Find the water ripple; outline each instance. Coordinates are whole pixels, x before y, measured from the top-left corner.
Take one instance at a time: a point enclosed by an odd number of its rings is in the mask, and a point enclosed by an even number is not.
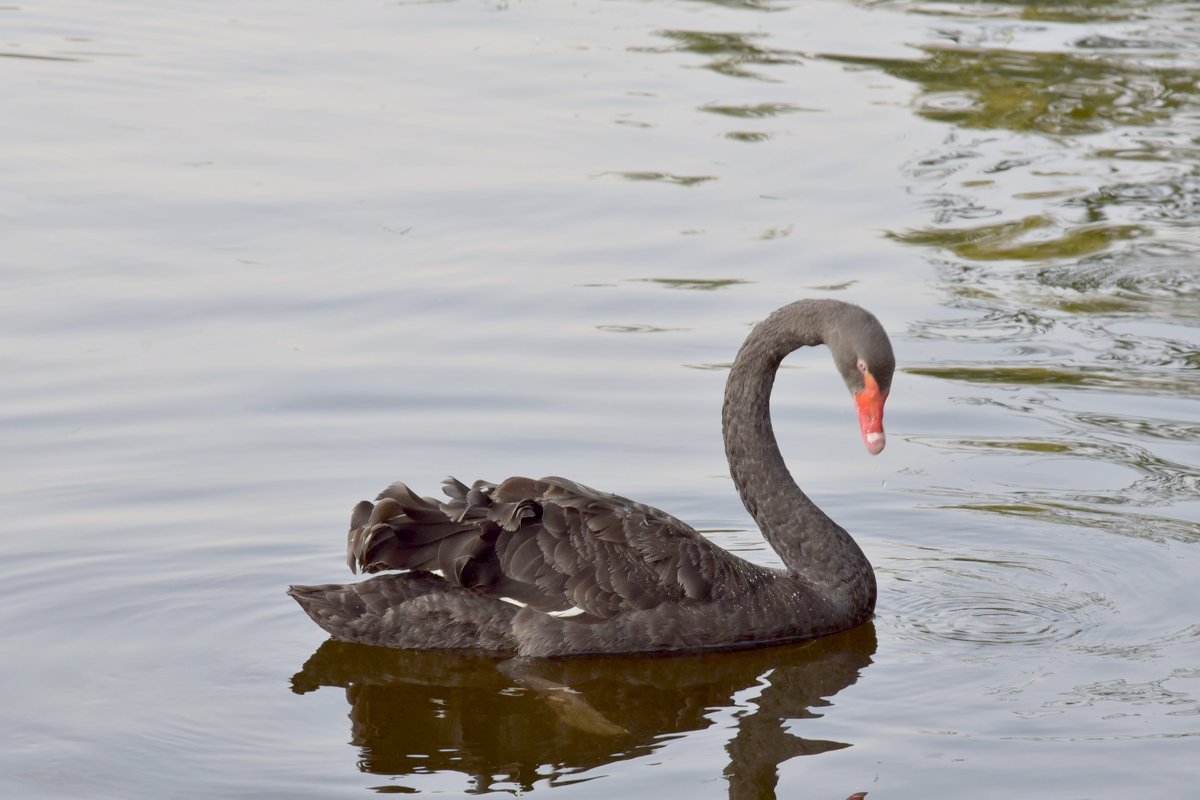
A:
[[[990,561],[981,559],[932,559],[918,567],[916,575],[909,574],[886,606],[900,621],[900,636],[918,640],[954,642],[981,645],[1015,645],[1034,646],[1066,641],[1095,626],[1099,613],[1109,609],[1110,603],[1100,594],[1073,590],[1063,586],[1040,588],[1028,585],[1030,574],[1041,571],[1037,566],[1010,557],[1005,560]]]
[[[1034,285],[1049,291],[1041,297],[1039,305],[1054,307],[1071,314],[1137,315],[1152,314],[1157,318],[1188,320],[1200,316],[1200,305],[1195,301],[1200,289],[1200,271],[1194,250],[1189,248],[1159,246],[1158,252],[1143,251],[1136,262],[1126,254],[1101,254],[1072,265],[1040,266],[1020,276]]]
[[[1097,494],[1065,498],[1049,492],[1025,491],[988,495],[975,491],[952,490],[943,488],[940,493],[951,496],[957,495],[963,497],[964,502],[939,504],[939,508],[978,511],[1010,517],[1031,518],[1045,522],[1107,532],[1153,541],[1175,540],[1185,543],[1200,543],[1200,522],[1158,514],[1151,514],[1106,506],[1114,496]]]
[[[1111,390],[1136,394],[1174,394],[1184,397],[1194,397],[1200,383],[1194,374],[1177,369],[1141,370],[1132,373],[1129,367],[1097,367],[1090,365],[1071,365],[1041,364],[1025,362],[1011,365],[995,365],[993,361],[970,364],[916,366],[903,370],[910,374],[961,381],[969,383],[1011,386],[1032,385],[1046,387],[1070,387]]]

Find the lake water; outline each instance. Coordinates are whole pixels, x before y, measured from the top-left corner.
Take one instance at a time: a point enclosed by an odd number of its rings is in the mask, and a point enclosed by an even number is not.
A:
[[[1195,3],[500,0],[442,2],[56,2],[1,5],[0,338],[3,505],[0,795],[25,798],[337,798],[384,792],[528,794],[558,798],[763,797],[847,798],[1184,797],[1196,791],[1200,719],[1200,8]],[[874,623],[809,645],[721,655],[547,662],[521,681],[480,656],[382,651],[331,644],[284,593],[287,584],[349,580],[342,551],[349,508],[398,478],[431,495],[442,479],[557,474],[663,507],[749,559],[776,565],[729,483],[718,429],[723,378],[747,327],[780,304],[804,296],[845,298],[875,311],[891,333],[900,364],[888,407],[889,448],[876,459],[864,453],[851,402],[822,350],[789,358],[773,397],[778,435],[797,480],[862,543],[881,581]]]

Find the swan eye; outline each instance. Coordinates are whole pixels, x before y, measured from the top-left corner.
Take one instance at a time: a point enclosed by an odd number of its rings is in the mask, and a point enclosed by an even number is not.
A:
[[[864,360],[860,359],[857,362],[857,369],[864,374],[867,373],[867,366]]]

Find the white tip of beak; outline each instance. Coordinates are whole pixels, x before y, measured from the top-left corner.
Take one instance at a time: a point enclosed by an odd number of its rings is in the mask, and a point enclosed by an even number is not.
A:
[[[885,434],[882,431],[865,433],[864,437],[865,443],[869,452],[876,455],[884,449],[886,442]]]

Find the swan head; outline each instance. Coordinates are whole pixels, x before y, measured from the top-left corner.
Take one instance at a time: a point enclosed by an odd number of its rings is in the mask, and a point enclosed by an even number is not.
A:
[[[863,381],[863,388],[853,393],[858,411],[861,432],[865,445],[871,454],[877,454],[883,450],[886,442],[883,426],[883,411],[888,391],[880,388],[878,381],[864,361],[860,360],[859,364]]]
[[[883,422],[884,405],[889,393],[895,368],[895,360],[890,341],[882,326],[872,314],[856,306],[850,306],[834,323],[835,329],[826,341],[833,353],[835,362],[856,403],[862,437],[868,451],[873,455],[882,452],[886,443]]]

